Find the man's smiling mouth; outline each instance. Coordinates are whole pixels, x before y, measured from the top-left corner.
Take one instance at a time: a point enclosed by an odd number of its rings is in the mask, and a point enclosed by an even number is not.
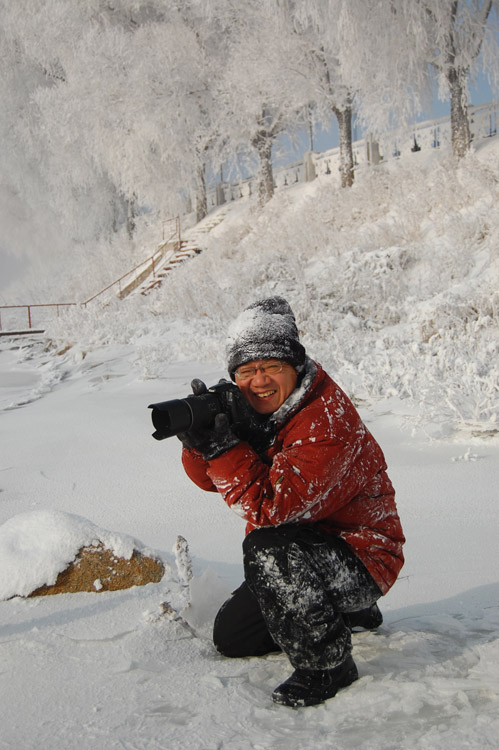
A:
[[[255,393],[254,395],[258,398],[267,398],[274,395],[277,391],[275,388],[274,390],[270,390],[265,392],[259,393]]]

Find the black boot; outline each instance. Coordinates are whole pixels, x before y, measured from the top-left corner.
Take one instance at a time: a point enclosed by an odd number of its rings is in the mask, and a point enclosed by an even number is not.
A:
[[[343,619],[346,626],[351,630],[358,627],[361,627],[367,630],[374,630],[382,624],[383,620],[383,616],[376,603],[368,608],[355,612],[343,613]]]
[[[334,697],[340,688],[346,687],[358,679],[358,672],[352,657],[350,655],[344,662],[335,668],[324,670],[314,670],[296,669],[292,675],[287,680],[274,690],[272,696],[275,703],[292,707],[299,707],[317,705],[330,698]]]

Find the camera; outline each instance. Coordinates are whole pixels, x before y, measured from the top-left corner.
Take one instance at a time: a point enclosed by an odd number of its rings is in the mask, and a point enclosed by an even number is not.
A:
[[[225,412],[234,423],[234,416],[241,398],[240,390],[233,383],[223,382],[211,387],[206,392],[199,395],[190,395],[185,398],[161,402],[149,405],[152,410],[151,418],[156,431],[152,434],[155,439],[160,440],[177,435],[188,430],[210,426],[214,421],[217,414]]]

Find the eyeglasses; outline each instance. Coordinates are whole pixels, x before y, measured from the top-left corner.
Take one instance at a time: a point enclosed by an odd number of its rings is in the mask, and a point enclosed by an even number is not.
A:
[[[273,375],[281,372],[286,364],[285,362],[270,362],[272,363],[255,366],[244,366],[235,370],[235,375],[238,380],[247,380],[255,376],[258,370],[269,375]]]

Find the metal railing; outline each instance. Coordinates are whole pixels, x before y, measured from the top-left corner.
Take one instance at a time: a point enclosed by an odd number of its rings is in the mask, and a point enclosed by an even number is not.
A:
[[[177,237],[179,244],[181,239],[180,218],[179,216],[167,219],[162,222],[162,241],[163,243],[171,241]],[[170,232],[169,236],[165,240],[165,235],[168,231]],[[169,227],[169,230],[166,228]]]
[[[59,314],[59,309],[62,307],[76,306],[78,303],[71,302],[69,303],[53,303],[21,305],[4,305],[0,306],[0,332],[3,331],[1,312],[3,310],[26,310],[27,315],[28,330],[33,330],[33,321],[32,310],[35,308],[56,308],[57,317]]]
[[[180,217],[179,216],[162,221],[162,240],[157,251],[152,255],[134,267],[83,302],[26,304],[12,305],[0,305],[0,332],[3,332],[1,315],[3,310],[25,310],[28,327],[28,331],[34,331],[32,309],[37,308],[55,308],[58,317],[60,308],[80,305],[86,308],[89,303],[118,285],[118,296],[121,300],[127,295],[152,273],[155,279],[158,264],[164,256],[167,249],[173,245],[173,249],[178,250],[181,245]],[[18,331],[7,331],[12,334]]]
[[[178,250],[181,242],[180,233],[180,220],[179,216],[162,221],[162,242],[158,249],[153,255],[146,259],[88,299],[81,303],[85,308],[89,302],[94,300],[115,286],[119,287],[118,296],[121,300],[152,273],[155,279],[157,264],[162,258],[168,245],[172,243],[176,245]],[[126,278],[130,281],[125,285],[123,283]]]

